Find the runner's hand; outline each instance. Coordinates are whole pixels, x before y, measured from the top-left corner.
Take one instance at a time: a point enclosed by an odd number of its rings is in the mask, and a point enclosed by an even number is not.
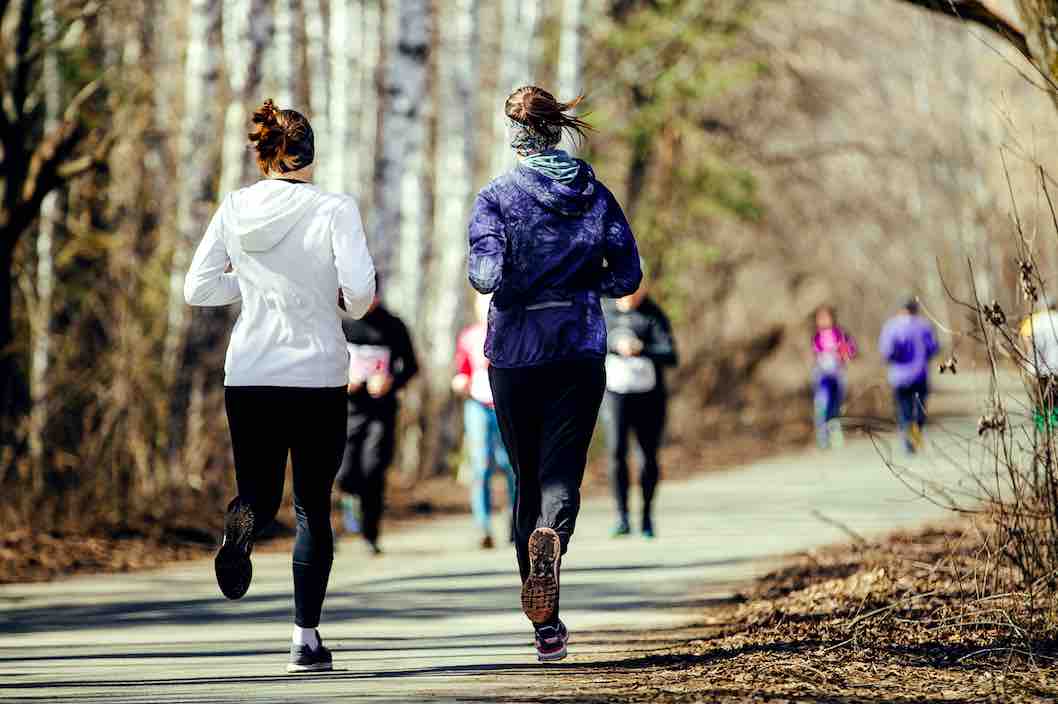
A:
[[[388,375],[378,374],[369,378],[367,382],[367,389],[369,394],[374,398],[381,398],[388,394],[393,384],[393,378]]]
[[[359,381],[354,382],[350,382],[347,386],[347,393],[350,395],[356,394],[363,387],[363,383]]]
[[[451,387],[454,393],[461,396],[468,396],[470,387],[470,377],[465,374],[457,374],[452,380]]]
[[[617,352],[621,355],[627,357],[637,356],[641,354],[643,348],[643,344],[640,340],[633,338],[623,338],[616,343]]]

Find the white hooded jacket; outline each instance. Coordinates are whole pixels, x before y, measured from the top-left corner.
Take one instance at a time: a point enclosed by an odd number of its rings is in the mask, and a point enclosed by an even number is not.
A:
[[[185,301],[192,306],[223,306],[241,301],[241,311],[232,332],[225,360],[225,386],[337,387],[348,384],[348,354],[339,316],[362,318],[371,304],[375,289],[375,274],[358,208],[352,196],[328,193],[310,184],[276,180],[263,180],[227,195],[212,219],[191,263],[184,285]],[[344,298],[345,312],[337,306],[339,288]]]

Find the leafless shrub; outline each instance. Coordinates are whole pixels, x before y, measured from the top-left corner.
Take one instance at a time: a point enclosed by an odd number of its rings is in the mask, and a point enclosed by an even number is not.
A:
[[[887,459],[889,469],[924,496],[957,513],[974,516],[980,554],[972,570],[960,569],[958,578],[968,585],[968,597],[957,613],[936,614],[934,621],[937,628],[974,628],[984,624],[1004,631],[1009,653],[1032,654],[1034,644],[1053,641],[1058,625],[1058,429],[1052,420],[1058,380],[1041,373],[1031,326],[1027,341],[1021,334],[1022,325],[1046,297],[1047,286],[1015,203],[1012,228],[1019,310],[995,300],[982,301],[976,287],[973,261],[967,263],[971,293],[969,300],[961,300],[946,286],[952,302],[966,310],[971,324],[967,331],[952,333],[967,355],[984,358],[989,382],[975,434],[956,438],[961,450],[943,458],[966,469],[958,486],[943,485]],[[1051,212],[1053,229],[1058,236],[1058,219],[1051,196],[1048,177],[1043,168],[1039,168],[1039,187]],[[956,371],[955,355],[939,365],[941,373]],[[1013,393],[1010,387],[1012,369],[1020,376],[1020,390]],[[869,617],[881,617],[898,607],[895,603],[890,609],[880,608]]]

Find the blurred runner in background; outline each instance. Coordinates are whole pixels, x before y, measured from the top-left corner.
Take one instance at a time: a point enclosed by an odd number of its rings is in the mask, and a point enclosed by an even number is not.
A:
[[[380,555],[379,534],[384,502],[385,474],[394,457],[398,404],[397,393],[418,373],[418,366],[408,331],[404,323],[381,304],[380,293],[376,294],[368,313],[361,320],[344,320],[342,325],[350,354],[348,394],[347,440],[341,468],[337,477],[338,487],[346,494],[342,502],[345,527],[351,532],[360,531],[373,552]],[[359,499],[359,516],[354,500]],[[381,278],[377,289],[381,291]]]
[[[645,280],[632,295],[604,303],[608,333],[608,353],[606,358],[607,392],[605,396],[603,417],[609,456],[611,482],[618,513],[617,522],[612,532],[613,537],[628,535],[631,531],[628,505],[629,483],[629,436],[634,433],[641,452],[640,484],[642,492],[641,530],[644,537],[653,538],[655,534],[652,504],[660,473],[657,457],[664,431],[668,398],[663,368],[677,364],[677,357],[669,320],[661,309],[649,296]]]
[[[812,373],[813,385],[814,421],[818,445],[822,448],[842,445],[843,439],[840,416],[846,388],[846,370],[848,362],[856,356],[857,350],[854,339],[836,323],[833,307],[823,305],[815,311],[816,330],[812,342],[815,360]]]
[[[1037,389],[1037,397],[1034,402],[1033,420],[1040,431],[1058,426],[1058,354],[1058,302],[1052,297],[1048,297],[1043,300],[1042,309],[1026,319],[1020,328],[1020,336],[1025,346],[1026,368],[1035,378]]]
[[[928,380],[930,359],[938,353],[939,349],[931,323],[919,314],[919,303],[913,297],[905,303],[900,312],[884,324],[879,341],[879,352],[888,365],[888,380],[893,389],[896,408],[897,422],[905,448],[910,454],[915,452],[923,445],[922,429],[926,421],[926,406],[929,390]]]
[[[471,505],[475,520],[482,531],[481,548],[493,549],[492,522],[491,478],[496,470],[503,473],[507,487],[510,522],[505,532],[512,543],[514,539],[515,476],[501,437],[488,376],[489,363],[484,353],[487,316],[491,295],[478,295],[475,301],[476,322],[463,330],[458,339],[455,358],[457,373],[452,382],[452,390],[464,399],[464,423],[465,443],[472,474]]]

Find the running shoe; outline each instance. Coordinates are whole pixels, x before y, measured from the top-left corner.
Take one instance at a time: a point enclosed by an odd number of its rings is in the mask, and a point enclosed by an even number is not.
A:
[[[908,434],[910,443],[916,451],[922,448],[924,442],[921,427],[918,423],[912,423],[909,428]]]
[[[493,539],[490,534],[486,534],[480,541],[480,547],[487,550],[492,549],[495,547]]]
[[[382,549],[377,541],[367,541],[367,545],[371,555],[377,557],[382,555],[383,551]]]
[[[652,519],[650,516],[644,516],[642,526],[642,536],[647,539],[655,539],[655,534]]]
[[[620,519],[611,531],[610,535],[613,539],[630,535],[631,529],[628,519],[625,517]]]
[[[320,638],[317,648],[313,649],[309,646],[304,644],[292,644],[290,659],[286,671],[292,673],[307,672],[318,672],[329,671],[333,669],[331,652],[323,644]]]
[[[350,534],[356,534],[360,532],[360,526],[356,502],[352,496],[344,496],[341,500],[343,523],[345,531]]]
[[[215,556],[215,572],[219,588],[227,599],[235,600],[244,596],[250,585],[252,577],[252,564],[249,558],[253,548],[254,530],[254,515],[250,507],[242,504],[237,497],[229,503],[226,513],[223,542]]]
[[[529,537],[528,552],[530,567],[530,573],[523,585],[521,595],[522,608],[529,620],[535,624],[546,624],[554,619],[559,600],[559,574],[561,554],[561,543],[558,535],[552,528],[542,527],[535,530]]]
[[[560,619],[556,625],[536,626],[534,641],[537,652],[538,661],[543,662],[562,660],[567,656],[567,645],[569,638],[568,631]]]
[[[842,424],[840,418],[834,418],[827,422],[827,430],[829,441],[829,447],[836,449],[841,449],[844,445],[844,438]]]

